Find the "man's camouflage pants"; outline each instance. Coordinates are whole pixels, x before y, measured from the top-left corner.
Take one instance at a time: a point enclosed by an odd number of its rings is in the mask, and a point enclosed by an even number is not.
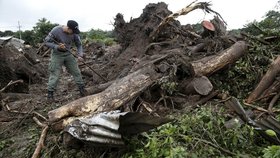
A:
[[[55,91],[56,88],[58,83],[60,74],[62,70],[62,66],[64,65],[69,73],[73,76],[74,80],[79,87],[82,86],[84,86],[84,82],[82,78],[81,73],[76,60],[74,56],[69,52],[62,52],[52,51],[50,64],[49,65],[49,74],[48,87],[48,91]]]

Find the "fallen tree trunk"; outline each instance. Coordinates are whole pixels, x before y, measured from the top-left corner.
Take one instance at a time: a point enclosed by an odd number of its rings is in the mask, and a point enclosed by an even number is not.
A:
[[[274,82],[270,85],[272,86],[268,86],[270,87],[268,88],[263,92],[262,93],[258,98],[263,102],[267,102],[277,94],[280,90],[280,84],[279,79],[276,78]]]
[[[86,88],[87,93],[90,95],[102,92],[104,90],[109,87],[112,83],[112,81],[108,82],[103,84],[101,84],[94,86],[93,86]]]
[[[216,55],[214,55],[203,58],[202,59],[191,62],[191,64],[193,68],[194,76],[208,76],[212,74],[230,64],[232,64],[234,63],[241,57],[246,53],[247,47],[245,42],[243,41],[239,41],[237,42],[229,48]]]
[[[163,75],[156,72],[154,65],[157,62],[165,59],[169,55],[163,55],[151,61],[142,63],[138,68],[133,71],[128,75],[120,79],[113,82],[113,84],[103,91],[97,94],[88,96],[74,101],[57,109],[52,110],[48,114],[50,122],[55,122],[60,120],[65,122],[67,120],[71,122],[71,118],[78,116],[84,116],[96,112],[107,111],[114,110],[127,103],[131,101],[147,88],[151,85],[158,79]],[[223,53],[228,54],[234,53],[242,52],[244,55],[245,49],[245,42],[240,42],[228,50]],[[241,47],[241,50],[236,52],[231,50],[236,47]],[[208,67],[203,66],[200,70],[207,73],[204,69],[208,69]],[[219,57],[217,61],[222,61]],[[228,55],[220,55],[224,57]],[[226,63],[231,63],[230,61]]]
[[[258,99],[259,96],[274,82],[275,78],[280,71],[280,56],[278,56],[276,60],[272,63],[270,67],[257,86],[249,96],[246,101],[247,103],[251,103],[257,99]]]
[[[122,105],[127,103],[136,97],[148,87],[156,81],[156,80],[162,76],[156,72],[153,66],[146,66],[146,67],[128,75],[125,77],[116,81],[105,90],[102,92],[95,95],[91,95],[83,98],[81,98],[59,108],[53,110],[48,113],[49,121],[54,122],[66,117],[75,116],[80,116],[85,115],[99,111],[111,110],[116,109]]]

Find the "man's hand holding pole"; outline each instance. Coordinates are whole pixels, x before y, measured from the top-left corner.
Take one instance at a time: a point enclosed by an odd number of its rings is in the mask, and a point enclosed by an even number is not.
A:
[[[77,57],[77,58],[79,62],[83,62],[84,60],[84,58],[80,56]]]
[[[59,43],[57,49],[58,51],[65,52],[67,51],[67,49],[64,43]]]

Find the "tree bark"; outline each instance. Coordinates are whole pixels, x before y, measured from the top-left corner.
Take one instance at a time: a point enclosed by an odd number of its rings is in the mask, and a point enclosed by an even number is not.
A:
[[[212,74],[230,64],[232,64],[234,63],[241,57],[246,53],[247,47],[245,42],[243,41],[239,41],[237,42],[229,48],[216,55],[209,56],[198,60],[196,61],[191,62],[192,68],[193,66],[194,76],[208,76]]]
[[[59,108],[53,110],[48,113],[49,121],[54,122],[66,117],[75,116],[80,116],[89,114],[98,111],[112,110],[116,109],[122,105],[127,103],[136,97],[148,87],[155,82],[155,80],[162,76],[156,72],[153,66],[147,66],[135,72],[130,74],[123,78],[116,81],[106,89],[102,92],[97,94],[88,96],[74,101],[67,104]]]
[[[87,93],[90,95],[102,92],[104,90],[110,86],[113,82],[111,81],[108,82],[103,84],[98,84],[100,85],[93,86],[86,88]]]
[[[200,43],[196,45],[197,46],[192,47],[188,53],[189,54],[191,55],[201,51],[205,48],[206,44],[207,43]]]
[[[272,85],[268,87],[270,88],[268,88],[263,92],[262,93],[259,97],[259,98],[262,102],[266,102],[268,101],[276,95],[280,90],[280,83],[278,79],[274,79],[276,80],[271,84]]]
[[[254,100],[258,99],[262,92],[263,92],[274,82],[275,78],[280,71],[280,56],[278,56],[276,60],[272,63],[270,67],[257,86],[249,96],[246,101],[248,103],[252,103]]]

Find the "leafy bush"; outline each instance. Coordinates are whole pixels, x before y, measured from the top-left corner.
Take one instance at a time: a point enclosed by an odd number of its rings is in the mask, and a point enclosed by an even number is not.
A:
[[[49,21],[45,18],[41,18],[43,19],[39,19],[35,26],[34,26],[32,30],[28,30],[19,32],[20,31],[14,32],[12,32],[12,35],[19,39],[21,35],[22,38],[25,42],[34,46],[38,44],[38,43],[42,43],[44,39],[52,29],[54,27],[58,25],[59,24],[54,24]]]
[[[254,131],[252,127],[245,125],[240,125],[232,129],[226,129],[224,125],[226,120],[223,116],[224,108],[218,108],[220,105],[212,106],[204,108],[198,109],[188,113],[186,113],[179,117],[176,117],[178,121],[166,124],[149,133],[145,133],[128,141],[129,151],[122,157],[129,158],[142,158],[147,157],[151,158],[166,157],[178,158],[183,157],[221,157],[230,156],[237,157],[244,156],[253,157],[262,154],[262,145],[265,145],[265,141]],[[261,146],[256,145],[256,139],[260,145]]]
[[[33,27],[34,35],[34,44],[43,42],[44,39],[52,29],[54,27],[58,25],[59,24],[54,24],[47,20],[46,18],[41,18],[43,19],[39,19],[38,22],[37,22],[35,27]]]
[[[280,48],[280,40],[275,40],[271,41],[267,44],[261,41],[264,36],[273,36],[271,35],[279,36],[280,32],[280,25],[279,21],[280,17],[280,13],[275,11],[269,11],[266,15],[265,19],[259,22],[254,21],[254,22],[248,24],[245,28],[241,29],[242,32],[246,32],[249,36],[247,40],[249,47],[249,52],[244,57],[237,61],[235,65],[233,65],[228,69],[212,76],[211,79],[215,86],[224,91],[228,91],[230,94],[239,98],[246,98],[258,83],[262,77],[267,71],[268,67],[275,58],[279,54]]]
[[[264,155],[262,156],[265,158],[279,158],[280,156],[280,146],[278,145],[279,146],[275,145],[271,145],[273,146],[269,146],[263,150]]]
[[[83,39],[85,39],[85,41],[92,41],[104,43],[106,46],[110,46],[116,43],[114,38],[112,34],[112,31],[104,31],[99,29],[95,30],[96,29],[91,29],[90,31],[86,32],[82,35]]]

